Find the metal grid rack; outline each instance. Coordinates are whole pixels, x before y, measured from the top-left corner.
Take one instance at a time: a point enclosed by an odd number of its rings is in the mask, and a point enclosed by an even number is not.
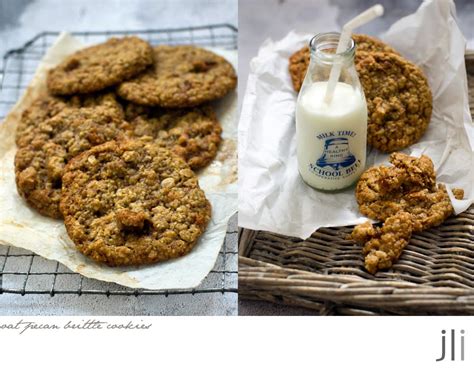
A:
[[[114,284],[86,278],[69,270],[58,262],[47,260],[33,253],[16,247],[0,245],[0,294],[48,294],[52,296],[60,294],[93,295],[129,295],[133,296],[148,295],[164,295],[237,292],[237,225],[235,215],[229,226],[223,246],[213,269],[197,288],[189,290],[151,290],[131,289]],[[21,95],[31,80],[42,57],[58,36],[59,32],[44,32],[39,34],[20,48],[11,50],[4,55],[2,68],[0,72],[0,122]],[[113,36],[136,35],[147,40],[152,44],[193,44],[206,47],[218,47],[228,49],[237,49],[237,28],[226,24],[220,24],[198,27],[154,30],[132,31],[72,32],[73,35],[87,44],[100,43]]]

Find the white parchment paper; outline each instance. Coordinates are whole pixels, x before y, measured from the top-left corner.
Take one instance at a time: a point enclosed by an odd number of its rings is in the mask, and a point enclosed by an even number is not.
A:
[[[15,246],[30,250],[46,258],[58,261],[73,271],[88,277],[111,282],[134,288],[159,289],[184,289],[197,287],[213,267],[225,237],[228,220],[237,209],[237,154],[236,150],[237,120],[236,112],[237,106],[236,93],[232,93],[216,104],[217,113],[223,128],[223,142],[216,158],[212,164],[199,173],[200,186],[205,192],[212,205],[212,218],[205,232],[193,250],[187,255],[178,259],[143,267],[112,268],[95,263],[77,251],[67,234],[63,222],[42,216],[26,205],[17,192],[13,165],[16,148],[14,141],[14,132],[21,113],[40,92],[46,88],[45,83],[46,70],[60,62],[66,56],[84,46],[81,42],[64,32],[49,50],[41,62],[29,87],[0,126],[0,244]],[[222,55],[236,67],[237,61],[237,52],[228,50],[210,49],[215,52]]]
[[[257,56],[251,62],[247,88],[243,101],[239,127],[239,226],[257,230],[265,230],[302,238],[308,238],[314,230],[326,226],[341,226],[361,223],[367,220],[359,213],[353,187],[338,193],[325,193],[317,191],[304,184],[297,170],[295,127],[295,108],[297,95],[293,90],[288,70],[288,59],[292,53],[304,46],[313,35],[291,32],[277,43],[267,39],[261,47]],[[415,13],[399,20],[381,38],[423,69],[428,78],[433,94],[433,112],[431,122],[427,131],[419,142],[403,151],[414,156],[425,154],[432,158],[438,175],[438,181],[447,184],[448,188],[458,187],[465,189],[465,200],[457,201],[450,194],[456,214],[466,210],[474,201],[474,130],[468,104],[467,79],[464,60],[465,40],[455,20],[455,8],[452,1],[431,0],[423,3]],[[373,150],[368,153],[367,166],[387,162],[388,156]]]

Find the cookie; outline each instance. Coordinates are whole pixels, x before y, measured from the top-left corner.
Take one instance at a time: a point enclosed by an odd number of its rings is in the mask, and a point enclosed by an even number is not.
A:
[[[100,92],[88,94],[83,94],[68,96],[67,100],[68,106],[77,108],[88,107],[96,107],[100,106],[114,110],[114,112],[124,118],[124,113],[123,108],[116,95],[114,91],[106,90]]]
[[[436,178],[433,164],[430,158],[424,155],[419,158],[411,157],[401,153],[393,153],[390,157],[391,167],[383,166],[371,167],[362,174],[357,184],[355,196],[358,203],[360,212],[371,219],[383,221],[399,212],[406,212],[412,215],[413,231],[421,231],[440,224],[454,212],[448,194],[444,185],[436,183]],[[455,190],[454,193],[457,198],[462,198],[462,190]]]
[[[196,108],[180,109],[166,109],[154,107],[147,107],[130,103],[125,108],[125,119],[130,122],[133,132],[136,137],[145,136],[156,138],[156,143],[161,147],[168,148],[185,160],[193,170],[199,169],[208,165],[215,158],[221,139],[222,129],[218,121],[214,110],[209,106]]]
[[[402,153],[393,153],[390,157],[391,167],[383,166],[372,167],[363,173],[356,187],[356,196],[360,212],[374,220],[385,221],[382,227],[375,227],[369,222],[356,226],[350,237],[359,244],[364,245],[363,252],[365,256],[365,268],[371,273],[375,273],[380,269],[387,269],[397,260],[410,239],[413,232],[419,232],[440,224],[454,212],[446,187],[442,184],[436,184],[436,175],[433,164],[430,158],[424,155],[419,158],[409,156]],[[458,199],[462,199],[464,193],[462,189],[453,189],[454,196]]]
[[[197,177],[184,161],[170,151],[143,139],[137,139],[121,143],[111,142],[92,148],[73,159],[66,167],[63,178],[63,187],[60,207],[64,218],[67,231],[81,253],[97,262],[113,266],[124,266],[148,264],[183,256],[193,248],[204,231],[211,216],[211,206],[199,186]]]
[[[383,152],[391,152],[403,149],[417,142],[425,132],[431,119],[432,105],[432,94],[426,78],[421,70],[417,66],[398,55],[392,53],[380,52],[369,53],[360,51],[356,59],[356,68],[366,97],[368,112],[368,144]]]
[[[17,146],[22,147],[27,143],[22,143],[22,140],[25,135],[30,135],[31,130],[35,129],[41,123],[59,113],[68,106],[66,100],[60,97],[56,97],[49,94],[43,94],[34,100],[31,105],[24,110],[18,122],[15,139]]]
[[[143,73],[136,77],[121,84],[117,90],[119,95],[129,101],[143,105],[175,108],[192,107],[220,98],[236,87],[237,79],[235,71],[231,64],[222,57],[201,48],[193,46],[169,46],[164,45],[153,48],[154,64]]]
[[[15,158],[15,167],[16,183],[19,194],[26,200],[28,204],[43,215],[55,218],[62,218],[59,209],[59,202],[61,190],[63,169],[68,161],[78,154],[96,145],[115,139],[120,139],[123,135],[122,131],[127,130],[127,124],[111,109],[102,106],[93,108],[67,108],[53,117],[40,123],[36,128],[23,137],[23,145],[17,152]]]
[[[290,56],[289,63],[289,71],[293,86],[294,90],[297,92],[299,92],[303,83],[308,68],[310,63],[310,51],[309,46],[305,46]]]
[[[310,61],[310,51],[307,45],[292,55],[289,60],[289,70],[295,92],[299,92],[308,68]],[[352,37],[356,44],[356,57],[359,51],[374,52],[388,52],[398,54],[394,49],[376,38],[361,34],[354,34]]]
[[[47,86],[51,93],[59,95],[67,95],[89,93],[99,91],[124,81],[134,76],[144,70],[148,65],[152,64],[152,48],[147,42],[137,37],[132,36],[121,38],[112,38],[103,43],[82,49],[69,56],[57,66],[50,70],[47,77]]]
[[[77,95],[69,97],[62,97],[54,96],[48,93],[44,93],[34,100],[30,106],[24,110],[18,123],[16,131],[16,143],[19,148],[25,145],[24,140],[28,141],[30,133],[33,130],[42,122],[56,115],[66,108],[71,107],[79,108],[84,107],[104,106],[115,110],[117,114],[123,115],[123,110],[116,98],[115,93],[112,92],[98,93],[93,94]]]
[[[356,44],[356,51],[373,52],[386,52],[395,54],[399,55],[399,53],[393,48],[382,41],[374,37],[363,34],[353,34],[352,37]]]
[[[351,235],[352,239],[363,246],[363,253],[365,257],[365,267],[370,273],[374,274],[379,270],[388,269],[398,260],[402,252],[410,240],[413,231],[412,216],[408,213],[401,211],[394,215],[387,218],[382,227],[375,227],[369,222],[356,226]]]

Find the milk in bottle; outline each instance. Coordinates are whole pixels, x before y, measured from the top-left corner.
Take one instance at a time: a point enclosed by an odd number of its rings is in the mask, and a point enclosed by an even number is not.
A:
[[[313,188],[330,191],[342,189],[351,185],[355,182],[364,170],[366,157],[367,109],[364,95],[354,65],[354,58],[355,46],[352,39],[345,52],[334,54],[339,38],[339,33],[326,33],[315,36],[310,42],[311,60],[305,79],[298,97],[296,112],[297,155],[299,172],[304,181]],[[341,65],[341,73],[330,102],[326,103],[324,98],[332,65],[337,62]]]

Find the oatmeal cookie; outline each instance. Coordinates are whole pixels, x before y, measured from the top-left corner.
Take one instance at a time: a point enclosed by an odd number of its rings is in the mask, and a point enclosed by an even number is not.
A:
[[[419,232],[440,224],[454,212],[446,187],[442,184],[436,184],[436,175],[433,164],[430,158],[424,155],[419,158],[412,157],[402,153],[392,153],[390,157],[391,167],[379,166],[370,168],[364,172],[358,182],[355,193],[360,212],[372,219],[385,221],[381,228],[376,228],[368,222],[355,227],[351,235],[352,239],[358,243],[364,245],[365,267],[371,273],[375,273],[380,269],[389,268],[399,257],[403,249],[408,243],[413,232]],[[462,199],[464,193],[462,189],[453,189],[453,195],[458,199]]]
[[[289,70],[295,92],[299,92],[308,68],[310,61],[310,51],[308,46],[305,46],[290,57],[289,62]],[[374,52],[388,52],[398,54],[394,49],[376,38],[361,34],[354,34],[352,37],[356,44],[356,56],[359,51]]]
[[[22,138],[26,135],[30,135],[32,130],[34,130],[39,124],[61,112],[61,111],[67,107],[67,102],[65,98],[57,97],[47,94],[43,94],[34,100],[31,105],[24,110],[18,123],[16,130],[16,134],[15,138],[17,146],[21,147],[26,144],[22,142]]]
[[[367,100],[368,116],[368,144],[384,152],[391,152],[403,149],[417,142],[425,132],[431,119],[432,105],[432,94],[426,78],[421,70],[417,66],[396,54],[384,52],[359,52],[356,61],[356,68]]]
[[[156,138],[156,143],[160,146],[171,150],[183,158],[189,165],[194,170],[207,166],[213,160],[217,153],[218,147],[221,141],[221,135],[222,129],[217,119],[215,112],[210,106],[206,106],[197,108],[179,109],[165,109],[157,107],[150,107],[142,106],[131,103],[125,107],[125,113],[126,119],[132,126],[133,132],[135,137],[146,136]]]
[[[98,93],[93,94],[77,95],[69,97],[62,97],[50,95],[49,93],[44,93],[34,100],[30,106],[23,112],[17,126],[16,133],[16,143],[19,148],[25,145],[24,141],[30,141],[29,134],[42,122],[56,115],[66,108],[71,107],[77,108],[84,107],[104,106],[114,110],[118,114],[123,115],[123,111],[121,106],[116,97],[115,93],[110,92]]]
[[[102,106],[93,108],[67,108],[53,117],[40,123],[37,128],[22,137],[24,145],[17,151],[15,158],[15,171],[17,188],[20,195],[34,208],[43,215],[55,218],[62,218],[59,209],[59,201],[62,183],[62,175],[64,167],[71,158],[84,151],[96,145],[122,137],[122,131],[127,130],[127,124],[110,109]]]
[[[370,273],[374,274],[379,270],[387,269],[391,267],[395,261],[399,258],[403,250],[410,240],[413,231],[412,214],[401,211],[396,214],[387,218],[382,227],[375,227],[369,222],[356,226],[351,235],[352,239],[363,246],[363,253],[365,257],[365,267]]]
[[[293,86],[294,90],[297,92],[299,92],[303,83],[310,61],[310,51],[309,46],[305,46],[290,56],[289,63],[289,71]]]
[[[162,45],[154,48],[154,65],[138,76],[121,84],[117,90],[119,95],[125,99],[143,105],[168,107],[175,108],[192,107],[222,97],[236,87],[237,79],[234,69],[231,64],[222,57],[204,49],[193,46],[172,46]]]
[[[47,85],[49,89],[53,94],[62,95],[69,95],[95,92],[120,83],[132,77],[141,72],[149,65],[153,62],[151,46],[145,41],[137,37],[132,36],[121,38],[112,38],[103,43],[82,49],[69,56],[61,63],[49,71],[47,78]]]
[[[66,99],[68,106],[76,108],[89,107],[96,107],[100,106],[111,109],[117,114],[123,118],[124,114],[123,108],[121,104],[118,100],[118,96],[116,95],[114,91],[107,90],[105,91],[88,94],[82,94],[70,96],[69,95]]]
[[[65,220],[67,232],[80,252],[97,262],[113,266],[123,266],[149,264],[183,256],[192,249],[204,231],[211,216],[211,206],[199,186],[197,177],[183,160],[168,150],[157,146],[144,139],[136,139],[120,143],[116,142],[109,142],[91,149],[74,158],[66,167],[63,179],[63,187],[60,207]]]
[[[407,212],[413,216],[413,231],[421,231],[440,224],[454,212],[445,186],[441,184],[436,185],[436,176],[431,158],[423,155],[419,158],[411,157],[402,153],[393,153],[390,157],[391,167],[379,166],[370,168],[362,174],[357,184],[355,196],[358,203],[360,212],[371,219],[383,221],[401,211]],[[455,189],[454,193],[457,198],[462,198],[463,190]]]

